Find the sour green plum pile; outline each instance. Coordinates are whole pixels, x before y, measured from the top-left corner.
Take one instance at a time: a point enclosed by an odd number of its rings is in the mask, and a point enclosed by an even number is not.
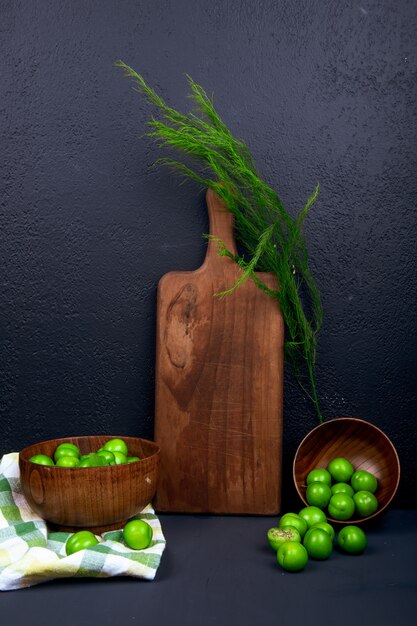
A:
[[[76,445],[69,443],[63,443],[57,446],[55,450],[52,458],[43,454],[34,455],[28,460],[32,462],[43,465],[70,468],[79,468],[100,467],[112,465],[118,465],[140,461],[140,458],[136,456],[130,456],[126,442],[122,439],[118,438],[113,438],[106,442],[103,447],[96,451],[82,455],[80,450]]]
[[[308,564],[310,558],[318,561],[327,560],[332,554],[336,536],[333,526],[328,523],[325,513],[320,508],[313,506],[306,506],[297,513],[289,512],[282,515],[276,527],[270,528],[267,532],[267,540],[271,548],[275,552],[277,561],[282,569],[289,572],[301,572]],[[340,530],[337,539],[337,544],[340,550],[349,554],[360,554],[364,551],[367,544],[365,533],[359,528],[355,526],[346,526]]]
[[[355,517],[364,518],[369,516],[376,512],[378,508],[377,492],[378,486],[377,478],[367,470],[355,469],[349,460],[343,457],[339,457],[331,460],[326,468],[316,468],[310,471],[306,477],[305,483],[305,494],[308,504],[327,512],[329,516],[338,521],[347,521]]]

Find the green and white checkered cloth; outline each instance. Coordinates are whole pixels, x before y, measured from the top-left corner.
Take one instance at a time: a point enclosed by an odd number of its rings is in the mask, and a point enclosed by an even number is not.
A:
[[[92,547],[67,556],[65,550],[65,543],[71,533],[57,532],[49,532],[47,525],[29,506],[21,490],[18,457],[18,453],[11,453],[3,456],[0,463],[0,590],[4,591],[28,587],[54,578],[131,576],[151,580],[155,577],[166,543],[159,520],[150,504],[136,518],[145,520],[153,529],[153,541],[149,548],[138,551],[130,549],[123,543],[122,530],[107,532],[97,537],[100,543]]]

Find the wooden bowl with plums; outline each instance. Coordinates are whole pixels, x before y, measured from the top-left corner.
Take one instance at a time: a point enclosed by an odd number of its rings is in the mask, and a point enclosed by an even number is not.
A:
[[[128,519],[140,513],[146,505],[152,501],[156,491],[160,458],[160,450],[156,443],[145,439],[125,436],[102,436],[98,435],[52,439],[31,445],[22,450],[19,455],[20,476],[23,492],[32,509],[41,517],[59,530],[72,531],[83,529],[90,530],[96,534],[122,527]],[[70,466],[71,460],[64,461],[56,452],[59,445],[61,451],[70,448],[79,450],[77,466]],[[124,442],[128,450],[129,462],[121,460],[124,454],[111,449],[114,441]],[[39,464],[39,459],[46,457],[53,459],[56,454],[56,464],[50,465]],[[106,458],[106,464],[98,464],[97,457]],[[111,455],[102,452],[110,447]],[[29,461],[32,457],[37,457],[38,462]]]
[[[361,524],[379,516],[389,505],[396,494],[400,477],[400,463],[395,447],[386,434],[372,423],[356,418],[345,417],[327,420],[309,432],[301,442],[296,452],[293,464],[293,478],[297,492],[305,505],[312,505],[312,497],[308,495],[309,484],[315,480],[325,480],[327,474],[332,494],[328,503],[322,507],[331,523]],[[348,512],[342,510],[344,500],[351,506],[349,499],[344,498],[342,494],[352,497],[354,508],[347,519]],[[338,481],[346,470],[343,466],[344,459],[350,463],[353,474],[347,469],[346,481]],[[338,493],[338,502],[331,499]],[[372,484],[372,479],[374,484],[370,490],[366,486]],[[316,476],[309,475],[314,470]],[[310,486],[310,493],[315,493]]]

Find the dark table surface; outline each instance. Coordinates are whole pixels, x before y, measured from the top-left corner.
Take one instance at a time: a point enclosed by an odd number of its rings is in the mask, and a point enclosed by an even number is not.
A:
[[[98,626],[136,624],[199,626],[213,625],[310,626],[317,624],[328,626],[369,626],[389,624],[404,626],[417,624],[417,510],[390,510],[368,529],[368,548],[362,556],[350,556],[339,552],[337,548],[327,561],[310,561],[303,573],[287,573],[280,569],[266,541],[266,530],[276,524],[276,518],[178,515],[160,515],[167,542],[167,546],[155,580],[148,582],[128,578],[56,580],[26,589],[0,593],[0,622],[1,626],[40,625],[68,626],[87,625]]]

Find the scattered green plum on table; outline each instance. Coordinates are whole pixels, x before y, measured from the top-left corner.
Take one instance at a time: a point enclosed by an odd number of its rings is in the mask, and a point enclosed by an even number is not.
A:
[[[324,512],[319,508],[315,506],[307,506],[300,510],[299,515],[307,523],[307,527],[310,528],[315,524],[322,522],[327,522],[327,518]]]
[[[291,526],[285,526],[280,528],[274,527],[269,529],[267,533],[267,537],[269,544],[274,551],[277,552],[280,546],[284,543],[288,541],[292,541],[296,542],[301,543],[301,536],[298,530]]]
[[[303,538],[308,528],[307,522],[296,513],[289,512],[282,515],[279,521],[279,526],[280,528],[288,526],[291,526],[297,529],[300,534],[301,538]]]
[[[330,557],[333,550],[333,543],[329,533],[322,529],[312,526],[307,532],[304,538],[303,543],[309,556],[310,557],[317,560],[324,560]]]
[[[366,535],[362,529],[353,525],[342,527],[338,535],[338,544],[342,550],[350,554],[354,554],[355,555],[363,553],[367,545],[367,539]]]
[[[311,527],[311,529],[315,529],[318,528],[328,533],[332,541],[332,543],[335,537],[335,531],[333,527],[327,522],[320,522]]]
[[[301,543],[289,541],[281,545],[277,553],[277,558],[278,562],[283,569],[290,572],[295,572],[302,571],[308,563],[308,554],[306,548]]]

